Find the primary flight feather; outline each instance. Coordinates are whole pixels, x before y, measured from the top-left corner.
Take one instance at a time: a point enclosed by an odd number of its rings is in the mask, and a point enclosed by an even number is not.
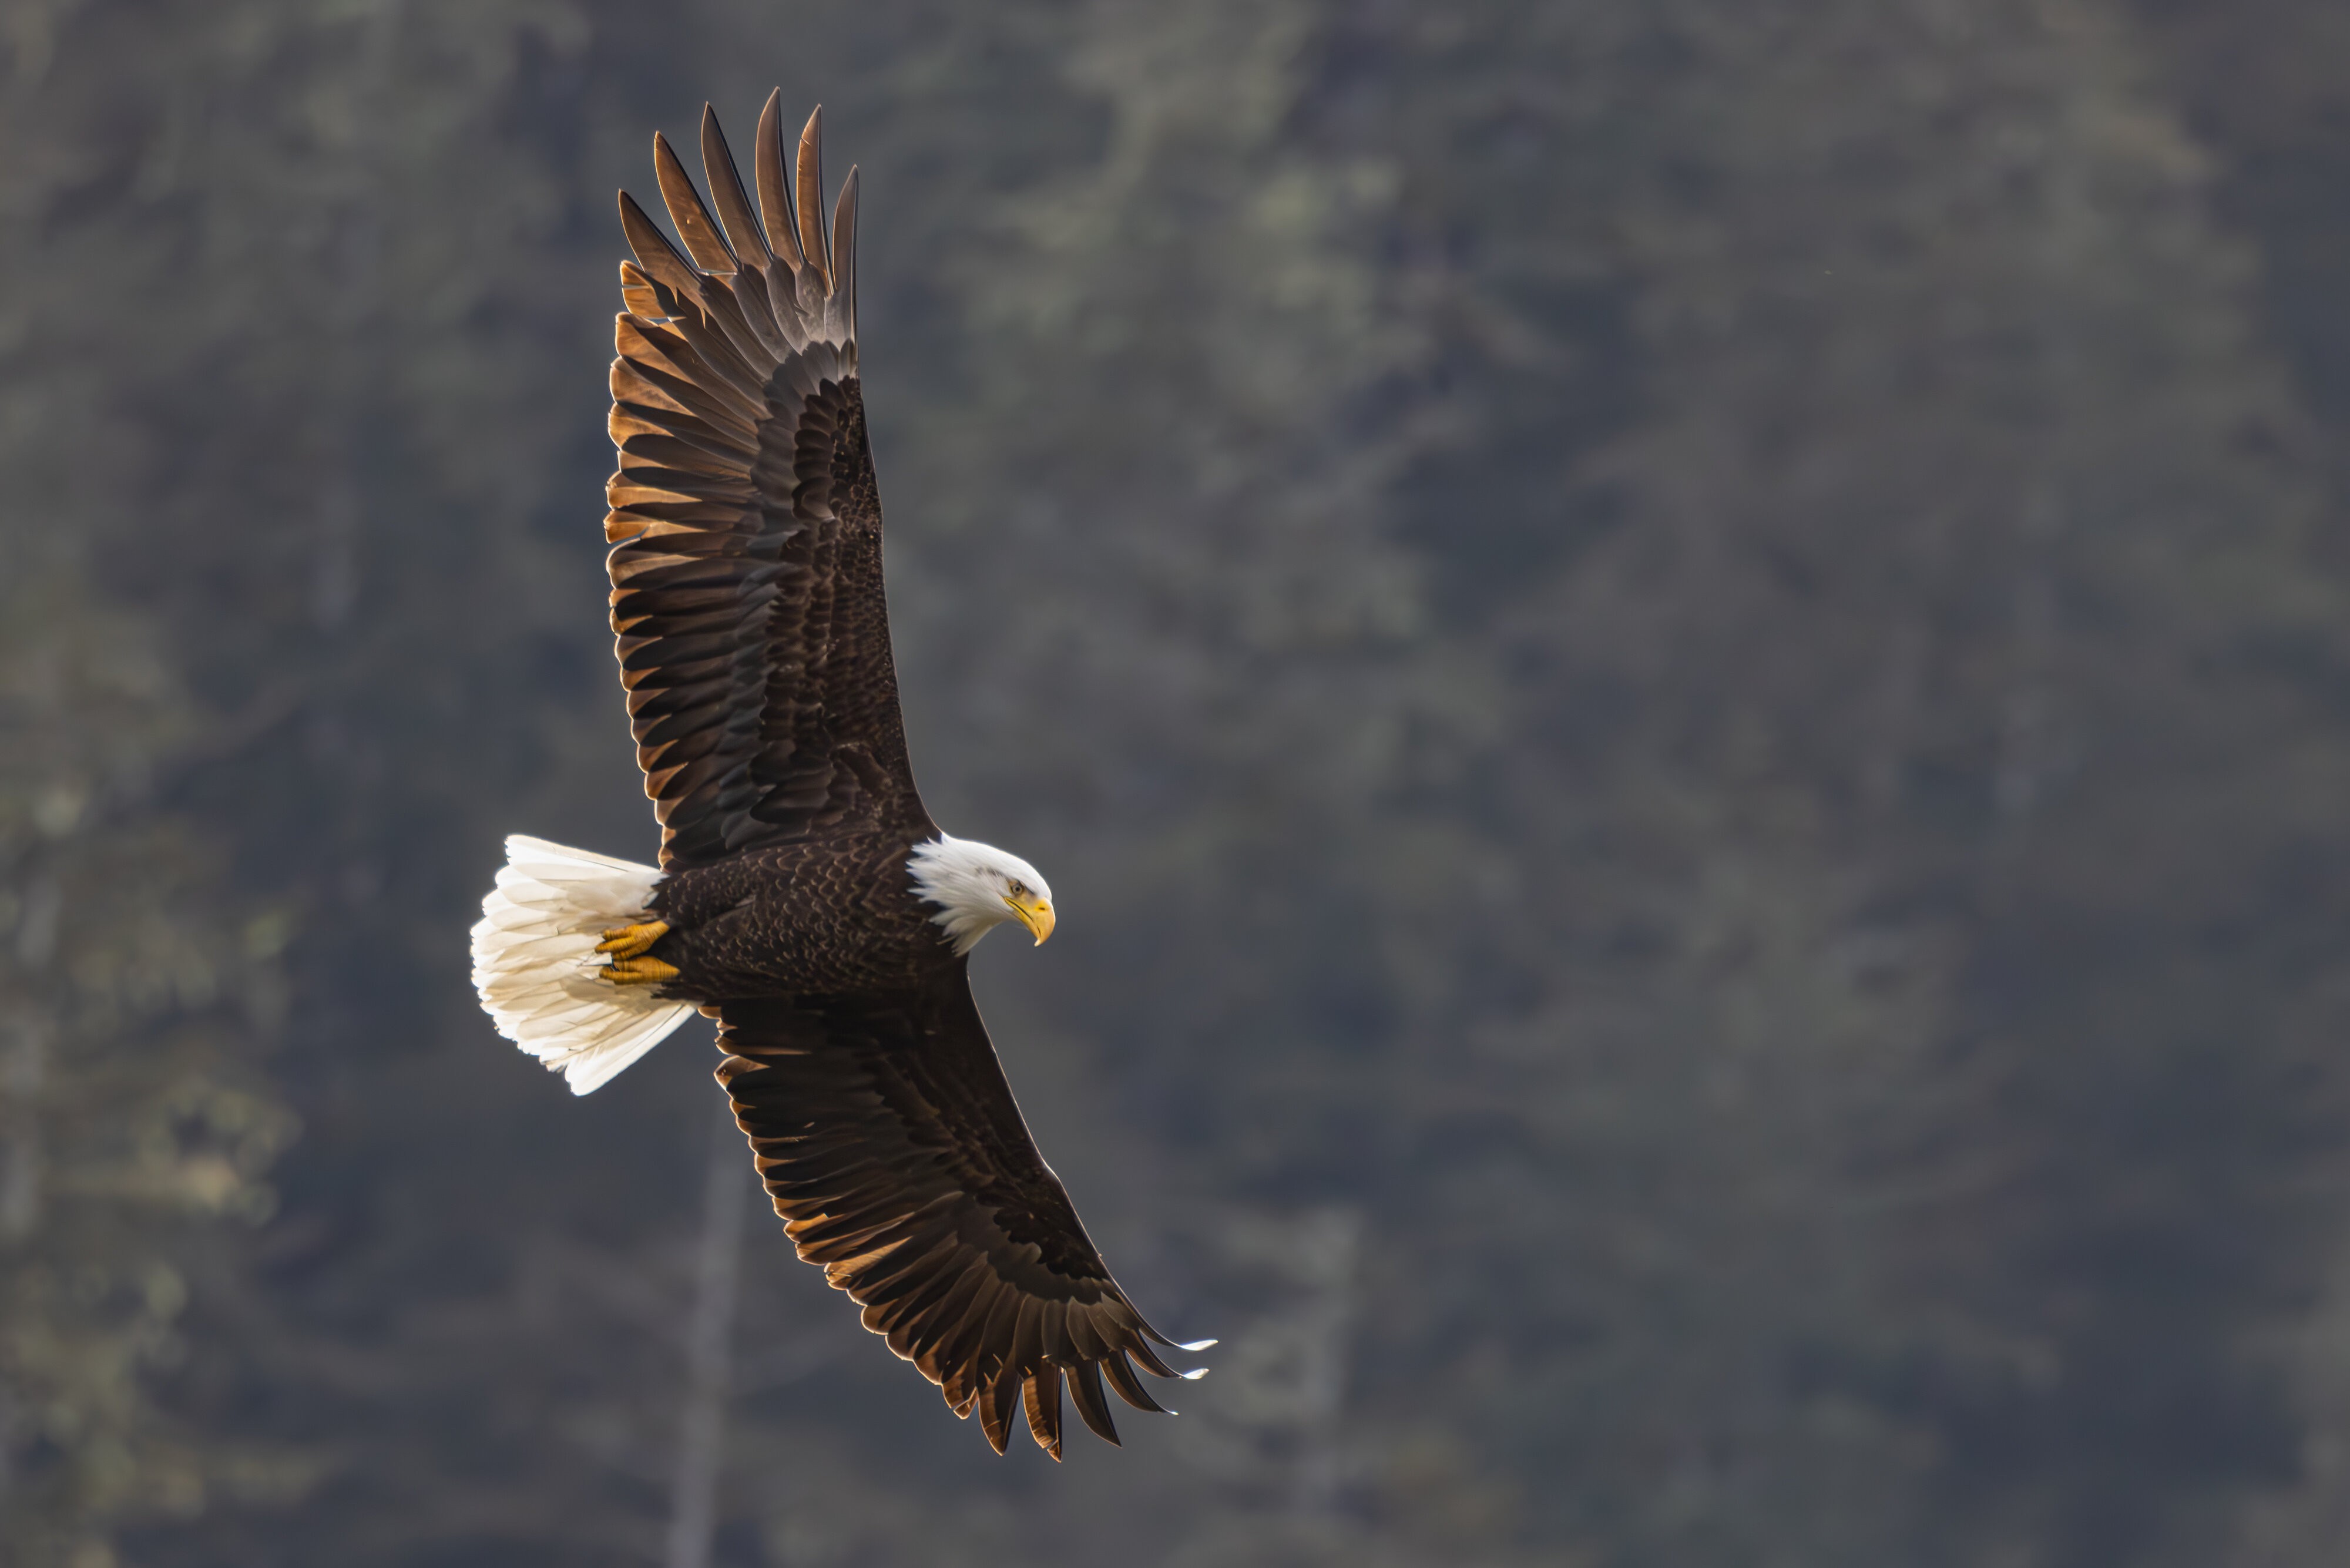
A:
[[[589,1093],[699,1011],[718,1019],[722,1083],[797,1253],[862,1306],[862,1319],[1003,1450],[1014,1415],[1058,1459],[1063,1382],[1088,1428],[1117,1442],[1102,1380],[1137,1408],[1159,1409],[1134,1371],[1175,1377],[1152,1345],[1170,1345],[1120,1291],[1027,1131],[968,989],[967,953],[993,927],[1015,920],[1043,942],[1056,920],[1046,881],[1017,856],[941,833],[916,792],[903,733],[883,595],[880,511],[858,380],[854,169],[826,223],[818,112],[787,146],[775,94],[761,114],[754,162],[755,203],[708,108],[700,129],[707,203],[665,139],[655,136],[656,177],[681,252],[625,192],[619,214],[635,262],[623,262],[609,424],[619,463],[608,486],[611,625],[639,760],[662,831],[658,869],[516,836],[472,938],[476,986],[498,1029]]]

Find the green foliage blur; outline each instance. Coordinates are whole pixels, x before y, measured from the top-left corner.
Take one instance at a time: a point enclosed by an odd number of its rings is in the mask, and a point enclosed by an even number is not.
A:
[[[1596,1568],[2325,1568],[2350,1535],[2350,14],[2317,0],[1535,0],[1444,7],[1363,0],[810,0],[8,1],[0,6],[0,1561],[30,1568],[606,1568],[678,1562],[671,1489],[713,1091],[692,1033],[582,1101],[493,1034],[469,993],[463,931],[512,830],[651,857],[604,626],[599,522],[619,184],[650,195],[649,132],[686,140],[707,97],[743,146],[767,88],[825,109],[833,171],[865,170],[859,316],[910,736],[933,815],[1044,867],[1063,915],[1049,949],[985,948],[977,983],[1028,1118],[1126,1284],[1163,1326],[1225,1340],[1176,1419],[1127,1418],[1127,1446],[995,1458],[759,1218],[744,1246],[712,1564],[1573,1564]]]

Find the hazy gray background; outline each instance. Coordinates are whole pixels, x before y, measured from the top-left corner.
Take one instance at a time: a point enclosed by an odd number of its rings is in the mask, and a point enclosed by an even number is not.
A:
[[[1623,0],[1429,6],[1375,0],[619,4],[606,0],[217,0],[200,6],[5,0],[0,57],[0,1556],[30,1568],[617,1568],[625,1564],[1556,1564],[1592,1568],[2326,1568],[2350,1536],[2350,14],[2332,0]],[[650,131],[688,140],[708,96],[743,146],[774,84],[795,114],[825,101],[833,171],[864,165],[864,358],[914,754],[937,817],[1035,859],[1060,895],[1059,940],[983,950],[977,983],[1033,1124],[1127,1284],[1170,1331],[1223,1336],[1214,1376],[1111,1449],[994,1458],[755,1215],[709,1233],[710,1054],[688,1035],[585,1102],[494,1036],[469,994],[463,934],[510,830],[650,857],[602,618],[600,491],[620,182],[650,195]],[[698,1268],[740,1249],[715,1521],[679,1532],[676,1474]]]

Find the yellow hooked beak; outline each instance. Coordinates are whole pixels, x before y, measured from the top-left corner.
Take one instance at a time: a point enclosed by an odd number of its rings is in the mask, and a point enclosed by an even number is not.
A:
[[[1055,915],[1051,904],[1044,898],[1031,895],[1024,898],[1005,897],[1003,901],[1020,921],[1035,935],[1035,945],[1042,945],[1055,929]]]

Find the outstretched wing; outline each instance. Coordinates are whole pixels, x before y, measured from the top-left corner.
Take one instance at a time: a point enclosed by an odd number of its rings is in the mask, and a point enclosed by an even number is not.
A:
[[[1063,1378],[1088,1428],[1117,1443],[1101,1376],[1136,1408],[1159,1410],[1135,1376],[1134,1362],[1159,1376],[1177,1376],[1150,1346],[1171,1343],[1143,1321],[1110,1276],[1056,1178],[1035,1147],[971,996],[963,967],[956,964],[925,990],[879,996],[766,999],[720,1003],[720,1046],[731,1053],[719,1069],[772,1199],[802,1259],[825,1266],[828,1282],[863,1305],[862,1322],[936,1384],[959,1417],[977,1410],[990,1443],[1002,1453],[1016,1404],[1039,1445],[1058,1459]]]
[[[844,182],[828,238],[821,210],[820,118],[812,116],[787,163],[775,94],[761,118],[754,164],[760,210],[754,214],[713,113],[705,107],[701,143],[715,219],[665,140],[655,136],[656,174],[688,259],[623,192],[619,213],[637,262],[624,264],[609,421],[619,465],[608,485],[611,619],[645,785],[663,826],[661,864],[690,866],[857,822],[900,826],[916,838],[931,834],[906,755],[884,599],[880,515],[858,379],[853,256],[858,175]]]

